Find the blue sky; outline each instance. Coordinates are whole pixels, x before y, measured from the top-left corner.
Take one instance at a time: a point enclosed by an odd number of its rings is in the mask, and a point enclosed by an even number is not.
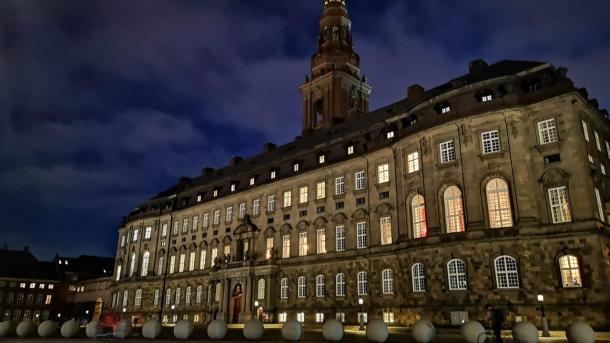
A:
[[[117,228],[122,216],[142,201],[174,183],[181,176],[197,176],[203,166],[223,167],[232,155],[250,156],[261,151],[264,142],[287,143],[301,132],[301,109],[298,88],[309,71],[310,58],[314,51],[322,0],[129,0],[54,1],[0,0],[0,208],[3,214],[0,226],[0,242],[17,249],[27,244],[42,259],[56,254],[72,255],[85,254],[114,255]],[[402,99],[409,85],[417,83],[429,88],[465,73],[469,61],[481,57],[491,63],[505,58],[544,61],[569,68],[568,75],[606,108],[610,102],[606,84],[610,78],[610,23],[607,19],[610,1],[530,1],[352,0],[348,1],[357,51],[361,56],[361,69],[373,87],[372,109]]]

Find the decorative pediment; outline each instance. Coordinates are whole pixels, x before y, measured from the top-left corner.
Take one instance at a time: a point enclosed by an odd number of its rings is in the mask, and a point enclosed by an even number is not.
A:
[[[214,246],[218,246],[220,242],[219,241],[217,238],[214,238],[210,243],[210,245],[214,247]]]
[[[338,213],[337,213],[331,218],[332,222],[336,223],[337,224],[343,224],[346,222],[347,218],[347,216],[341,212],[340,212]]]
[[[382,203],[376,207],[375,212],[378,216],[391,214],[392,207],[389,203],[385,202],[383,203]]]
[[[281,226],[280,231],[282,234],[286,234],[290,232],[292,229],[291,225],[287,223],[286,223]]]
[[[276,231],[275,230],[273,227],[268,227],[264,232],[265,239],[266,238],[272,238],[275,234]]]
[[[189,249],[191,250],[195,250],[197,249],[197,245],[194,243],[191,244]]]
[[[165,250],[163,249],[161,249],[157,254],[157,255],[162,256],[166,254]]]
[[[321,228],[326,226],[327,222],[328,222],[326,218],[322,216],[320,216],[314,220],[314,226],[317,228]]]
[[[304,230],[308,228],[309,227],[309,223],[307,221],[303,220],[302,220],[297,224],[297,228],[300,230]]]
[[[368,218],[368,213],[366,210],[362,209],[358,209],[353,213],[352,218],[358,220],[364,220]]]
[[[548,170],[543,174],[539,180],[545,187],[550,187],[563,185],[567,185],[570,177],[570,174],[558,168],[553,168]]]
[[[234,231],[234,235],[239,235],[257,231],[257,226],[249,221],[244,221],[243,223],[238,226],[237,227]]]
[[[226,235],[223,239],[223,243],[226,244],[227,244],[231,243],[232,239],[229,235]]]
[[[200,247],[200,248],[205,249],[203,248],[207,248],[208,244],[207,241],[203,240],[202,242],[201,240]]]
[[[181,245],[179,249],[177,249],[181,252],[183,252],[187,251],[187,249],[186,245]]]

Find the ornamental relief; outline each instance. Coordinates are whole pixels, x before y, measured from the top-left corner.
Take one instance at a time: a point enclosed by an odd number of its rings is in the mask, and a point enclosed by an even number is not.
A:
[[[305,230],[309,227],[309,223],[305,220],[301,220],[297,225],[297,229],[301,230]]]
[[[267,238],[273,238],[275,234],[276,231],[275,230],[273,227],[268,227],[264,232],[264,237]]]
[[[337,224],[343,224],[346,222],[347,218],[344,213],[338,212],[340,213],[337,213],[331,218],[332,222],[336,223]]]
[[[289,234],[292,229],[292,227],[287,223],[286,223],[281,226],[280,231],[283,234]]]
[[[442,181],[445,184],[456,184],[458,183],[458,179],[454,172],[450,172],[452,171],[448,171],[444,173],[443,172]]]
[[[386,203],[379,204],[375,210],[375,212],[378,216],[390,214],[392,209],[392,206],[388,203],[386,201]]]
[[[563,185],[567,184],[570,177],[570,174],[558,168],[553,168],[546,171],[541,177],[538,181],[542,183],[545,187],[549,187]]]
[[[226,235],[223,239],[223,243],[225,244],[227,244],[231,243],[232,239],[228,234],[227,237]]]
[[[321,217],[316,218],[314,222],[314,227],[319,228],[325,227],[327,223],[327,222],[326,218],[325,218],[321,216]]]
[[[366,210],[362,209],[358,209],[353,213],[352,218],[358,220],[364,220],[368,218],[368,213]]]
[[[422,155],[427,156],[429,156],[432,152],[430,138],[425,137],[427,138],[421,138],[421,145]]]

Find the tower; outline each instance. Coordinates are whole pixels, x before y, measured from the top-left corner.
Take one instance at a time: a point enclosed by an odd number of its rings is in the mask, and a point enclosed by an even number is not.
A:
[[[348,14],[345,0],[323,0],[324,8],[320,23],[317,50],[312,58],[311,67],[311,78],[306,75],[305,82],[300,88],[303,104],[303,134],[310,133],[317,129],[329,128],[336,124],[364,115],[368,112],[370,88],[365,77],[361,77],[359,67],[360,57],[354,52],[352,39],[351,24]]]

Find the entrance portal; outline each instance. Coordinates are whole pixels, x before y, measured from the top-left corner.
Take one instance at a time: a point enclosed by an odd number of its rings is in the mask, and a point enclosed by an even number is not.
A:
[[[233,295],[233,308],[232,319],[232,323],[239,323],[241,309],[242,307],[242,289],[241,284],[237,284],[234,290]]]

